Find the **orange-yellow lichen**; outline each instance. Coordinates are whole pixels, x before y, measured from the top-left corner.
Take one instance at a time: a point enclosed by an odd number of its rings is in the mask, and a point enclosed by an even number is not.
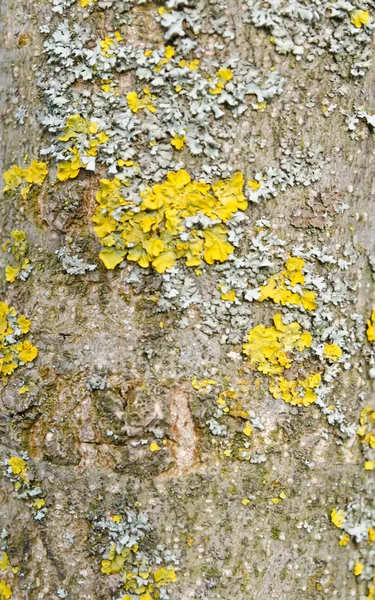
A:
[[[274,398],[282,398],[284,401],[293,405],[302,405],[306,407],[315,402],[317,397],[315,392],[313,390],[321,383],[321,376],[318,374],[311,374],[304,379],[289,380],[281,376],[275,381],[271,382],[269,388]]]
[[[152,265],[159,274],[173,266],[178,259],[185,258],[187,266],[199,266],[203,258],[209,265],[217,261],[224,262],[233,251],[233,247],[227,240],[227,229],[224,224],[239,210],[243,210],[248,206],[242,192],[243,182],[243,175],[238,173],[231,179],[220,181],[212,185],[202,182],[191,181],[190,175],[184,170],[169,173],[165,182],[146,189],[141,195],[142,200],[139,206],[123,197],[120,190],[121,184],[120,179],[102,180],[100,190],[97,194],[98,207],[93,219],[97,226],[93,229],[101,241],[103,247],[99,255],[107,268],[112,269],[125,259],[136,262],[143,268]],[[199,218],[199,213],[205,217],[205,225],[201,230],[186,224],[186,219],[193,217]]]
[[[252,364],[256,365],[257,370],[269,375],[281,375],[285,368],[290,368],[292,363],[291,352],[297,349],[301,352],[305,348],[310,348],[312,337],[309,332],[302,332],[299,324],[295,322],[288,324],[283,323],[281,314],[276,314],[273,319],[275,325],[267,328],[263,325],[259,325],[251,330],[248,335],[248,340],[243,346],[244,353],[249,357]]]
[[[23,315],[17,316],[17,313],[13,307],[9,307],[6,303],[0,302],[0,373],[3,379],[3,383],[5,384],[8,376],[21,365],[33,361],[36,357],[39,350],[27,340],[21,340],[22,336],[28,332],[30,327],[30,321]]]
[[[272,276],[266,285],[260,287],[260,294],[259,301],[263,301],[270,298],[275,303],[282,304],[284,307],[286,304],[303,306],[306,310],[315,310],[316,306],[316,293],[310,290],[305,289],[302,287],[305,281],[305,277],[303,274],[304,260],[298,257],[289,257],[285,265],[285,269],[280,273]]]
[[[33,160],[28,167],[22,168],[17,165],[14,165],[5,172],[3,176],[6,184],[2,191],[14,191],[18,189],[21,184],[25,184],[21,189],[21,194],[25,199],[33,184],[40,186],[42,185],[48,173],[47,163],[36,161],[38,160]]]
[[[366,334],[369,341],[374,342],[375,340],[375,309],[374,309],[371,314],[371,318],[367,322],[367,327]]]

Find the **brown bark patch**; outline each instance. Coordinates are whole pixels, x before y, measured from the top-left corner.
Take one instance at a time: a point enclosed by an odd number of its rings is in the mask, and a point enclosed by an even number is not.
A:
[[[181,475],[186,475],[193,470],[197,470],[200,466],[200,461],[198,449],[198,439],[189,403],[189,396],[186,390],[181,386],[175,386],[171,391],[170,396],[169,413],[171,424],[170,432],[171,436],[171,440],[169,444],[171,453],[175,463],[173,467],[166,472],[161,474],[158,479],[177,477]]]

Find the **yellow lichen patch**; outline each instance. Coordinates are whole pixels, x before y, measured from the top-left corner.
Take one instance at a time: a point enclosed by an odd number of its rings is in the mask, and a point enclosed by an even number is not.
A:
[[[374,309],[371,314],[371,318],[367,322],[367,328],[366,333],[368,340],[372,342],[375,341],[375,309]]]
[[[259,325],[251,330],[248,335],[248,341],[243,346],[244,353],[249,357],[252,364],[256,365],[257,370],[265,374],[280,375],[285,369],[290,367],[292,363],[292,359],[289,354],[297,348],[300,352],[305,348],[310,348],[312,337],[309,332],[302,332],[299,324],[295,322],[286,325],[282,322],[282,318],[281,314],[276,314],[273,319],[275,325],[267,328],[262,325]]]
[[[6,184],[3,189],[3,191],[16,191],[22,183],[26,184],[21,189],[21,194],[25,199],[33,184],[40,186],[42,185],[48,173],[47,163],[40,162],[33,160],[28,167],[22,168],[16,165],[14,165],[4,173],[4,179]]]
[[[30,321],[23,315],[17,316],[17,313],[13,307],[9,307],[6,303],[0,302],[0,373],[5,384],[9,375],[22,364],[30,362],[36,358],[38,352],[36,347],[31,344],[28,340],[20,341],[23,335],[29,331]]]
[[[153,452],[158,452],[161,448],[156,442],[152,442],[149,447],[150,451]]]
[[[244,429],[243,428],[243,433],[248,437],[250,437],[253,431],[252,425],[248,422],[247,423]]]
[[[67,160],[61,162],[58,166],[57,180],[63,181],[77,177],[81,168],[86,168],[89,160],[98,155],[98,147],[108,141],[109,137],[104,131],[98,131],[98,124],[95,122],[91,122],[78,114],[74,114],[66,119],[64,130],[64,134],[57,139],[63,142],[67,142],[70,155],[67,155]],[[82,138],[85,138],[85,148],[84,153],[80,155]]]
[[[164,58],[161,59],[154,68],[153,71],[156,73],[160,72],[164,65],[168,64],[168,63],[175,55],[175,51],[173,47],[171,46],[166,46],[164,50]],[[148,50],[144,52],[145,56],[152,56],[153,52],[152,50]],[[181,63],[180,66],[182,66]]]
[[[374,573],[373,582],[374,580],[374,584],[373,586],[370,582],[368,589],[368,595],[366,596],[366,600],[375,600],[375,575]]]
[[[370,19],[370,16],[368,11],[357,9],[359,10],[355,10],[350,13],[350,19],[351,23],[357,28],[360,28],[368,23]]]
[[[199,266],[203,258],[209,265],[217,261],[224,262],[234,249],[227,240],[227,229],[224,224],[234,216],[236,212],[248,206],[242,191],[243,185],[243,176],[239,173],[232,178],[220,181],[212,185],[202,182],[193,182],[185,170],[169,173],[165,182],[156,185],[141,192],[141,202],[137,204],[121,196],[121,183],[119,179],[101,180],[101,186],[96,198],[99,205],[93,219],[97,225],[94,230],[104,247],[99,255],[108,269],[112,269],[126,258],[144,268],[152,266],[160,273],[173,266],[178,259],[185,258],[187,266]],[[204,215],[205,219],[202,229],[198,229],[186,220],[199,214]]]
[[[357,430],[357,435],[361,438],[361,442],[365,448],[364,449],[366,460],[364,464],[364,469],[369,472],[375,468],[375,458],[373,450],[375,450],[375,408],[371,406],[367,406],[361,411],[360,420],[360,426]]]
[[[2,552],[2,553],[0,556],[0,570],[2,571],[6,571],[10,565],[9,558],[6,552]]]
[[[317,397],[315,392],[313,390],[320,384],[321,380],[320,374],[310,374],[307,378],[303,379],[289,380],[284,377],[279,377],[277,380],[270,383],[269,389],[275,399],[282,398],[284,401],[293,405],[302,405],[306,407],[315,402]]]
[[[220,94],[224,89],[226,84],[233,78],[233,72],[229,69],[221,69],[216,73],[216,77],[211,88],[210,86],[209,92],[214,95]]]
[[[187,65],[189,69],[193,71],[198,69],[200,64],[200,60],[199,59],[195,59],[191,61]]]
[[[260,287],[260,293],[259,302],[270,298],[274,302],[285,306],[286,304],[293,305],[298,305],[303,307],[308,310],[315,310],[316,306],[316,296],[315,292],[301,288],[306,280],[303,274],[304,260],[298,257],[289,257],[285,265],[285,269],[280,273],[272,276],[266,285]],[[300,286],[296,289],[293,289],[297,286]]]
[[[330,360],[333,361],[337,361],[342,355],[342,351],[340,347],[336,344],[325,344],[323,352],[325,358]]]
[[[180,150],[182,149],[187,138],[185,137],[187,136],[176,134],[178,133],[174,133],[173,137],[170,143],[171,143],[171,145],[175,147],[176,150]]]
[[[234,290],[229,289],[225,286],[221,284],[218,287],[219,291],[221,291],[221,299],[225,301],[235,302],[236,298],[236,294]]]
[[[80,0],[80,6],[84,8],[93,4],[98,0]]]
[[[0,580],[0,600],[8,600],[10,599],[12,595],[12,591],[10,585],[5,582],[4,580]]]
[[[31,184],[42,185],[48,172],[47,163],[39,162],[35,159],[30,165],[23,170],[23,177],[25,181]]]
[[[175,55],[175,51],[173,47],[171,46],[167,46],[165,49],[164,54],[165,58],[170,59]]]
[[[110,575],[110,574],[119,573],[123,569],[125,561],[130,552],[130,549],[125,548],[121,554],[117,554],[116,550],[116,546],[113,546],[109,552],[108,559],[102,560],[101,567],[101,572]]]
[[[114,39],[110,36],[112,35],[107,35],[104,39],[100,41],[100,53],[104,56],[108,58],[109,58],[115,55],[112,53],[112,47],[116,45],[116,42],[118,42],[122,41],[122,37],[120,33],[116,31],[113,35]]]
[[[207,387],[212,385],[216,385],[216,380],[208,379],[199,380],[198,381],[196,377],[194,377],[191,383],[192,383],[193,388],[197,390],[202,391],[202,393],[206,393],[206,389]]]
[[[38,509],[41,509],[44,505],[45,507],[45,500],[43,498],[39,498],[33,502],[33,506]]]
[[[249,187],[251,187],[253,191],[255,191],[261,187],[261,185],[258,181],[254,180],[249,180],[247,183]]]
[[[177,577],[175,572],[173,568],[161,568],[154,572],[154,579],[156,583],[161,585],[165,585],[170,582],[175,582],[177,581]]]
[[[26,280],[32,269],[29,259],[26,256],[28,248],[28,245],[25,232],[21,230],[13,230],[11,233],[11,240],[7,240],[3,245],[3,251],[6,251],[12,254],[18,265],[14,266],[8,264],[5,269],[6,282],[12,283],[17,279]]]
[[[68,141],[76,138],[83,133],[84,135],[95,134],[98,132],[98,127],[96,122],[90,122],[79,114],[74,114],[74,115],[67,117],[64,129],[64,135],[58,137],[59,141]]]
[[[331,512],[331,521],[336,527],[341,528],[345,520],[345,514],[343,510],[339,510],[333,509]]]
[[[9,265],[7,265],[5,269],[6,281],[10,283],[13,283],[16,279],[20,273],[20,268],[18,267],[13,267]]]
[[[5,181],[6,185],[4,186],[3,191],[16,190],[23,181],[23,169],[17,165],[14,165],[4,173],[3,177]]]
[[[364,565],[358,561],[357,560],[354,566],[353,571],[353,572],[355,576],[357,576],[361,574],[364,569]]]
[[[152,113],[156,113],[156,107],[152,103],[156,96],[153,96],[148,88],[143,89],[144,95],[142,98],[139,98],[137,92],[129,92],[126,96],[129,108],[132,112],[136,113],[140,110],[146,108]]]
[[[338,542],[340,546],[346,546],[350,540],[350,538],[348,534],[347,533],[343,533],[340,537],[339,542]]]
[[[60,181],[65,181],[68,179],[72,179],[76,177],[79,173],[81,168],[84,168],[85,165],[81,162],[80,158],[77,154],[71,161],[65,161],[61,162],[58,166],[57,179]]]
[[[21,458],[16,456],[12,456],[8,461],[8,465],[12,468],[11,469],[13,475],[17,475],[20,479],[26,483],[28,483],[28,481],[26,465],[25,461]]]

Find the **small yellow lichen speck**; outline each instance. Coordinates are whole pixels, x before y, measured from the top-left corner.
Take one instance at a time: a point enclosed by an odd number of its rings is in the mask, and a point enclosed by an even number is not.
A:
[[[353,25],[357,28],[360,28],[368,23],[370,19],[370,16],[368,11],[357,9],[359,10],[353,10],[350,14],[350,20]]]
[[[178,133],[174,133],[174,135],[170,143],[171,143],[171,145],[175,147],[176,150],[180,150],[182,149],[187,138],[185,137],[187,136],[176,134]]]
[[[164,54],[165,58],[169,59],[173,57],[175,55],[175,51],[173,47],[171,46],[167,46],[165,49]]]
[[[226,84],[233,78],[233,72],[229,69],[220,69],[216,74],[216,76],[213,87],[210,87],[209,92],[213,95],[221,94],[224,89]]]
[[[243,430],[244,435],[248,437],[250,437],[252,433],[253,429],[251,424],[248,421],[244,429]]]
[[[247,183],[249,187],[250,187],[255,191],[261,187],[261,185],[258,181],[254,180],[249,180]]]
[[[345,514],[343,510],[339,510],[333,509],[331,513],[331,521],[336,527],[341,528],[345,520]]]
[[[367,327],[366,334],[369,341],[374,342],[375,340],[375,309],[374,309],[371,314],[371,318],[367,322]]]
[[[346,546],[350,540],[349,534],[345,533],[340,537],[338,544],[339,543],[340,546]]]
[[[158,452],[161,448],[156,442],[152,442],[149,447],[150,451],[153,452]]]
[[[342,351],[340,347],[336,344],[325,344],[323,352],[325,358],[330,360],[333,361],[337,361],[342,355]]]
[[[234,290],[231,290],[226,287],[227,286],[219,285],[218,288],[222,293],[221,294],[221,299],[225,301],[235,302],[236,298],[236,294]]]
[[[361,574],[364,569],[364,565],[358,561],[357,560],[354,566],[353,571],[353,572],[355,576],[357,576]]]
[[[44,505],[45,507],[45,500],[41,498],[40,499],[36,499],[33,504],[34,507],[38,509],[41,509]]]

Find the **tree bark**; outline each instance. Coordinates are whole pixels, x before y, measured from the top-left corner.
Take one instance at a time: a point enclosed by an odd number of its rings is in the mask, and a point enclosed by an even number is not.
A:
[[[15,163],[23,168],[35,159],[48,162],[48,175],[42,185],[33,185],[25,199],[18,190],[4,192],[1,202],[2,243],[11,239],[11,230],[25,230],[32,271],[26,280],[5,281],[5,266],[17,264],[8,244],[2,255],[2,301],[32,321],[26,338],[39,349],[37,358],[4,378],[0,396],[2,481],[2,547],[11,562],[0,574],[16,600],[85,599],[276,599],[281,600],[370,598],[375,557],[368,538],[356,535],[355,527],[375,528],[374,471],[363,469],[373,450],[356,432],[364,406],[373,405],[373,344],[365,333],[374,303],[374,147],[371,120],[374,78],[371,65],[360,78],[350,74],[349,60],[313,43],[303,28],[313,26],[320,35],[328,27],[349,26],[352,10],[371,10],[366,3],[347,9],[347,22],[324,15],[311,26],[299,12],[292,17],[301,27],[302,45],[311,44],[299,61],[293,52],[278,53],[273,30],[254,23],[254,2],[191,3],[117,3],[63,6],[62,14],[51,11],[51,3],[4,2],[2,13],[2,174]],[[130,184],[132,193],[165,180],[167,172],[184,168],[194,180],[204,180],[204,165],[209,165],[208,184],[243,172],[247,219],[232,226],[234,236],[240,233],[233,255],[253,262],[250,270],[231,260],[191,268],[176,262],[180,275],[158,274],[152,266],[145,270],[125,259],[121,266],[109,271],[98,257],[101,248],[92,223],[101,178],[114,178],[104,159],[68,181],[57,181],[58,158],[41,154],[63,132],[53,133],[40,123],[48,111],[42,81],[51,68],[44,45],[64,19],[68,27],[91,25],[88,48],[119,30],[125,44],[138,49],[177,47],[186,38],[198,43],[185,59],[212,57],[213,74],[235,53],[244,64],[252,63],[260,78],[260,87],[274,68],[285,81],[280,92],[267,99],[246,95],[247,110],[237,117],[229,104],[220,120],[207,116],[207,127],[220,146],[216,156],[192,153],[187,141],[180,152],[162,138],[172,154],[171,164],[153,171],[149,140],[135,137],[133,160],[141,163],[141,176]],[[250,331],[261,324],[271,329],[276,313],[311,333],[313,344],[300,355],[294,349],[288,382],[318,371],[329,391],[320,404],[294,405],[271,395],[268,377],[242,348]],[[305,285],[316,292],[319,318],[301,306],[245,298],[246,291],[258,289],[284,270],[289,255],[304,257]],[[170,36],[157,13],[161,5],[172,15],[195,9],[204,24],[184,25],[185,36]],[[132,529],[135,538],[120,568],[104,572],[110,548]],[[146,84],[136,77],[136,64],[114,74],[121,97],[137,88],[139,98]],[[256,190],[246,181],[270,182],[269,167],[282,170],[284,178],[262,202],[252,202]],[[144,585],[129,587],[124,572],[142,572],[134,543],[146,557]],[[324,360],[323,347],[336,341],[344,353],[337,362]],[[29,483],[9,465],[11,456],[24,459]],[[154,572],[163,567],[177,576],[158,585]],[[344,512],[346,521],[337,528],[330,517],[333,509]],[[372,53],[370,24],[359,52]],[[250,67],[238,73],[233,61],[234,85],[245,79]],[[79,78],[69,89],[81,93],[88,86]],[[347,115],[358,115],[354,130],[348,130]],[[237,300],[222,299],[229,289],[235,289]],[[158,113],[164,98],[153,90]],[[190,128],[189,102],[187,97],[184,121]],[[111,531],[114,515],[124,528]],[[355,575],[355,563],[364,564],[363,572]],[[70,74],[65,57],[59,66]],[[110,121],[111,100],[104,107]],[[168,292],[179,285],[176,299]],[[141,124],[147,109],[137,112]],[[70,103],[65,114],[75,114]],[[347,534],[347,545],[337,543]],[[251,424],[249,437],[242,431]]]

